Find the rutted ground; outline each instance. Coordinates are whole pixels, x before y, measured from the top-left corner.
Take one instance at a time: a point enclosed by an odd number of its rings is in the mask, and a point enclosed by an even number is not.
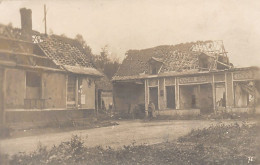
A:
[[[132,120],[130,121],[119,121],[119,125],[107,127],[91,129],[87,130],[79,130],[67,132],[46,134],[45,135],[33,136],[17,138],[1,140],[0,143],[0,151],[11,155],[20,152],[30,152],[35,150],[40,142],[48,147],[50,147],[54,145],[58,145],[61,141],[68,141],[72,135],[80,135],[84,141],[86,145],[90,147],[97,146],[109,146],[117,148],[124,145],[128,145],[134,142],[137,144],[141,144],[145,143],[149,144],[153,144],[162,142],[175,140],[179,137],[186,134],[193,129],[203,128],[215,124],[219,123],[221,121],[197,120],[183,120],[161,121],[152,121],[146,122],[139,120]],[[229,123],[236,122],[234,121],[223,121]]]

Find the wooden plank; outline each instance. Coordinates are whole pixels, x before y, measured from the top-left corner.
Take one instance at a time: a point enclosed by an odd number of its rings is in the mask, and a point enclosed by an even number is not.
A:
[[[145,112],[146,118],[148,116],[148,112],[149,100],[149,92],[148,81],[146,78],[145,83]]]
[[[148,84],[148,80],[147,82],[147,95],[148,99],[147,102],[149,106],[150,100],[150,89]],[[148,110],[148,109],[147,108],[147,110]]]
[[[116,109],[116,105],[115,96],[114,83],[113,86],[112,92],[113,100],[113,110],[115,113]]]
[[[179,99],[180,95],[179,88],[179,84],[178,79],[180,78],[175,78],[175,97],[176,109],[180,109]]]
[[[0,65],[12,67],[15,67],[16,65],[16,63],[11,61],[0,61]]]
[[[164,101],[164,108],[168,107],[167,106],[167,99],[166,88],[165,79],[164,77],[164,82],[163,86],[164,90],[164,97],[163,95],[164,99],[163,97]]]
[[[234,86],[234,79],[233,75],[234,77],[233,73],[234,72],[231,73],[231,77],[232,85],[231,83],[232,89],[233,102],[233,106],[235,106],[235,99]]]
[[[159,85],[160,83],[158,78],[158,92],[157,90],[158,94],[158,98],[157,96],[158,102],[158,110],[160,110],[160,86]]]
[[[213,108],[215,114],[216,112],[216,96],[215,83],[215,78],[213,73],[212,75],[212,88],[213,102]]]
[[[147,80],[145,80],[145,111],[149,110],[148,109],[147,100],[148,99],[147,96]]]
[[[225,71],[225,103],[227,108],[227,91],[228,93],[227,88],[227,73]]]
[[[226,64],[219,61],[215,61],[218,63],[228,67],[231,68],[231,66]]]
[[[65,80],[66,78],[65,82],[66,80],[65,85],[66,88],[65,91],[66,105],[66,110],[68,108],[67,104],[68,106],[68,75],[64,75],[66,76]]]
[[[45,59],[51,59],[45,56],[42,56],[34,54],[26,53],[17,52],[5,50],[0,50],[0,53],[3,53],[9,55],[15,55],[26,56],[38,58]]]
[[[76,76],[76,81],[75,94],[75,104],[77,110],[78,108],[78,76]]]
[[[6,100],[5,102],[6,94],[6,69],[3,69],[3,73],[2,78],[3,78],[2,85],[2,92],[1,90],[2,94],[2,101],[3,103],[1,107],[2,109],[2,116],[3,114],[2,119],[2,124],[5,125],[6,121],[6,117],[5,104]]]
[[[17,39],[12,39],[14,38],[0,36],[0,39],[11,41],[17,42],[21,42],[33,45],[35,43],[28,41]]]

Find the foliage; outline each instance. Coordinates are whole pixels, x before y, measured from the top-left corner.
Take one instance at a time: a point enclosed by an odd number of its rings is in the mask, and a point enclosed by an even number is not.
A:
[[[93,54],[91,49],[87,44],[85,40],[81,34],[77,34],[75,38],[81,45],[83,48],[84,53],[91,58],[96,68],[100,70],[111,80],[113,76],[116,72],[119,66],[119,60],[115,58],[116,59],[112,59],[109,52],[109,47],[110,46],[106,45],[103,47],[101,49],[100,55],[95,55]]]
[[[70,141],[64,142],[63,142],[58,146],[53,146],[48,152],[47,148],[39,144],[37,150],[27,155],[24,153],[20,155],[14,155],[10,163],[11,164],[31,165],[38,164],[63,164],[63,162],[66,162],[66,164],[74,164],[79,161],[83,158],[82,155],[84,148],[82,139],[78,136],[77,135],[73,135]]]
[[[93,55],[92,51],[90,47],[90,45],[89,47],[81,34],[77,34],[75,37],[75,41],[76,39],[81,45],[83,47],[84,53],[88,56],[92,57]]]
[[[165,115],[158,115],[156,116],[156,120],[191,120],[189,119],[196,120],[221,120],[225,119],[240,120],[256,119],[256,120],[260,119],[260,115],[247,113],[235,113],[221,112],[223,113],[202,114],[196,115],[190,114],[192,115],[179,115],[177,114],[173,116]]]
[[[211,119],[238,119],[242,120],[240,119],[245,120],[251,118],[256,118],[260,116],[254,113],[250,114],[252,113],[246,113],[248,112],[242,113],[236,113],[224,112],[226,111],[219,113],[213,113],[207,116],[205,116],[206,118]]]
[[[259,129],[260,131],[260,125],[249,125],[244,123],[240,125],[236,123],[237,124],[224,125],[226,124],[213,125],[207,128],[195,130],[193,130],[188,134],[178,139],[179,142],[184,143],[195,143],[205,147],[210,151],[215,153],[213,156],[224,162],[227,160],[230,160],[228,162],[232,164],[237,164],[232,162],[233,159],[238,165],[240,161],[245,163],[248,158],[252,158],[251,163],[259,163],[260,145],[259,140],[260,134]],[[210,152],[206,154],[211,155]]]
[[[9,164],[40,164],[110,164],[158,164],[196,164],[194,165],[204,164],[259,164],[259,143],[256,141],[259,134],[259,126],[240,125],[236,124],[230,125],[222,125],[212,126],[211,127],[199,130],[194,130],[187,135],[179,139],[178,143],[174,142],[171,143],[167,142],[161,144],[151,145],[150,146],[144,145],[136,146],[134,141],[130,146],[125,146],[121,149],[115,150],[109,147],[104,148],[100,147],[89,148],[84,146],[83,140],[79,136],[75,135],[67,142],[62,142],[59,146],[55,146],[48,150],[44,147],[40,145],[37,151],[30,154],[22,154],[13,156]]]
[[[4,154],[0,152],[0,163],[1,165],[5,165],[8,164],[9,160],[9,158],[7,154]]]
[[[195,115],[191,114],[183,115],[176,114],[172,116],[168,115],[157,115],[155,119],[158,120],[198,120],[204,118],[200,115]]]
[[[107,45],[103,47],[101,52],[100,55],[98,55],[94,56],[94,60],[95,66],[99,69],[111,80],[113,76],[116,72],[119,66],[119,60],[117,59],[113,59],[108,55],[110,54],[108,48],[109,50],[109,46]]]

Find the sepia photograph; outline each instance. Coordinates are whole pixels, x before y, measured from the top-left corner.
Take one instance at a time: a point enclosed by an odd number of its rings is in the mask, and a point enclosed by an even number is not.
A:
[[[175,165],[260,165],[260,160],[260,1],[246,0],[93,0],[0,0],[0,165]]]

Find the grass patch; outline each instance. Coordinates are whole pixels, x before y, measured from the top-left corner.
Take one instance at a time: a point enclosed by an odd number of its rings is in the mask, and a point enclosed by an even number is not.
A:
[[[33,164],[41,165],[46,164],[110,164],[145,164],[149,165],[164,164],[174,164],[178,165],[183,164],[215,164],[219,165],[226,164],[260,164],[259,153],[260,146],[259,143],[259,133],[260,127],[257,125],[235,124],[227,125],[221,124],[216,126],[212,126],[208,128],[202,129],[194,130],[185,136],[179,138],[177,142],[170,142],[147,146],[148,145],[142,145],[136,146],[134,141],[132,145],[126,146],[119,150],[115,150],[109,147],[104,148],[100,147],[89,148],[85,146],[81,137],[74,135],[70,141],[62,142],[59,146],[54,146],[48,151],[45,146],[40,145],[36,151],[29,154],[19,154],[11,157],[9,163],[14,164],[28,165]]]
[[[172,116],[168,115],[158,115],[154,118],[152,119],[157,120],[221,120],[225,119],[236,120],[247,120],[254,119],[258,120],[260,119],[260,115],[258,114],[240,113],[235,113],[221,112],[223,113],[219,113],[213,114],[215,113],[208,114],[190,115],[181,115],[177,114]]]

